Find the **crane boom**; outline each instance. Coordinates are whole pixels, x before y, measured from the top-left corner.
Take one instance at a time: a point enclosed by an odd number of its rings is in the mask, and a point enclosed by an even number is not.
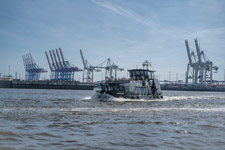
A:
[[[51,52],[49,49],[49,52],[51,57],[52,63],[53,65],[55,70],[56,70],[56,66]]]
[[[187,51],[189,62],[190,65],[193,65],[192,58],[191,60],[191,55],[188,43],[188,40],[185,40],[185,43]]]
[[[202,63],[200,50],[199,47],[197,39],[194,39],[197,52],[199,63]]]
[[[64,58],[60,47],[59,49],[62,59],[63,63],[65,67],[66,68],[67,68]]]
[[[47,52],[45,52],[49,66],[51,71],[53,71],[52,66],[51,66],[49,58]]]
[[[62,70],[63,68],[63,66],[59,56],[58,50],[56,48],[56,52],[59,62],[59,63],[61,67]]]
[[[82,51],[80,48],[80,52],[83,64],[85,69],[87,69],[87,64],[85,62]]]
[[[52,50],[54,58],[56,63],[57,69],[59,69],[59,67],[56,57],[54,50]]]

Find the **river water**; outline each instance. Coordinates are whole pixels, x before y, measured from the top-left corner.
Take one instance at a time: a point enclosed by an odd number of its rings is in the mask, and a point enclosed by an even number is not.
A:
[[[84,149],[98,149],[102,150],[106,149],[115,150],[135,150],[139,149],[143,150],[158,149],[211,149],[225,149],[225,93],[215,92],[193,92],[171,91],[164,91],[164,99],[150,101],[142,100],[113,99],[106,101],[99,101],[90,97],[96,92],[92,91],[60,90],[53,90],[11,89],[0,89],[0,150],[61,150]]]

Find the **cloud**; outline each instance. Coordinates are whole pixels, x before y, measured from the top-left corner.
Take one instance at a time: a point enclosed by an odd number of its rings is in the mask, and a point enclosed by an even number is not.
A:
[[[122,7],[111,4],[112,3],[104,2],[105,3],[98,1],[94,0],[90,0],[94,3],[102,7],[110,10],[116,13],[130,18],[135,20],[139,22],[147,25],[151,27],[155,26],[154,25],[154,23],[141,17],[135,13],[130,10],[126,9]]]
[[[206,29],[200,30],[196,32],[189,33],[185,33],[185,31],[182,31],[182,33],[176,32],[173,30],[169,31],[168,29],[164,28],[160,28],[160,25],[155,22],[145,18],[139,15],[131,10],[127,8],[124,8],[120,6],[110,3],[97,0],[90,0],[94,3],[104,8],[112,11],[113,12],[129,18],[134,20],[147,26],[154,32],[160,33],[165,35],[169,37],[167,38],[172,38],[178,42],[182,44],[184,44],[184,42],[183,40],[188,37],[192,38],[194,37],[198,37],[196,38],[202,37],[206,34],[220,34],[222,33],[218,31],[225,31],[225,27],[213,28]],[[195,47],[191,46],[189,46],[193,48]]]
[[[124,8],[120,6],[106,2],[101,2],[97,0],[91,0],[91,1],[99,6],[103,7],[104,8],[112,11],[113,12],[129,18],[134,20],[149,27],[153,32],[160,33],[167,36],[168,38],[172,38],[179,42],[183,44],[184,43],[182,39],[181,41],[180,38],[178,38],[177,34],[172,33],[167,30],[160,28],[160,26],[159,24],[155,22],[145,18],[139,15],[131,10],[127,8]]]
[[[219,27],[217,28],[211,28],[198,31],[190,34],[189,36],[197,35],[200,36],[204,36],[206,34],[211,34],[209,33],[216,34],[221,34],[221,30],[223,33],[225,31],[225,27]]]

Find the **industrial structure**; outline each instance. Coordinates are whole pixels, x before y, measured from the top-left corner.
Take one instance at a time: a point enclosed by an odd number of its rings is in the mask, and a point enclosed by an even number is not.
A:
[[[186,50],[187,50],[188,58],[189,62],[188,62],[186,75],[185,82],[187,84],[189,83],[189,79],[191,80],[193,84],[203,84],[212,83],[213,81],[213,72],[214,70],[216,74],[219,68],[218,67],[213,65],[213,62],[209,60],[207,56],[205,55],[204,51],[200,50],[200,47],[198,42],[197,39],[194,39],[197,55],[195,55],[195,53],[193,51],[191,52],[189,47],[188,40],[185,40]]]
[[[59,53],[57,49],[51,51],[50,49],[49,52],[51,58],[51,62],[50,60],[47,52],[45,52],[46,56],[51,72],[50,78],[51,80],[68,81],[74,81],[74,73],[82,70],[77,67],[73,65],[68,61],[65,60],[62,51],[60,47],[59,49]],[[56,56],[57,54],[57,58]]]
[[[112,80],[116,80],[117,78],[117,71],[122,71],[125,69],[121,68],[120,68],[109,58],[103,62],[96,66],[91,65],[86,59],[85,60],[82,52],[82,50],[80,50],[80,52],[84,67],[83,72],[83,83],[84,81],[89,82],[93,82],[94,75],[94,71],[99,72],[102,70],[100,69],[105,69],[105,80],[109,80],[108,79]]]
[[[102,70],[96,69],[97,68],[93,66],[89,63],[88,62],[85,58],[84,60],[84,57],[81,49],[80,52],[82,60],[84,66],[83,73],[83,82],[86,82],[84,81],[89,82],[93,82],[94,75],[94,71],[99,72]]]
[[[120,68],[109,58],[107,59],[103,62],[96,66],[94,67],[100,69],[105,69],[105,80],[117,80],[117,71],[124,71],[124,69],[122,68]]]
[[[42,68],[39,68],[37,64],[36,64],[34,59],[33,58],[31,54],[25,54],[27,55],[23,55],[22,57],[25,69],[25,79],[26,81],[39,80],[40,78],[40,74],[43,73],[47,72],[48,71]]]

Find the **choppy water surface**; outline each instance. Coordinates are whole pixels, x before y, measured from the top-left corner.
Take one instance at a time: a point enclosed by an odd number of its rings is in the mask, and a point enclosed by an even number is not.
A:
[[[150,149],[225,149],[225,93],[201,92],[186,92],[164,91],[165,99],[152,101],[140,100],[114,99],[107,101],[100,101],[90,98],[95,93],[92,91],[52,90],[9,89],[0,89],[0,150],[22,149],[48,150],[75,149],[119,149],[123,150]]]

